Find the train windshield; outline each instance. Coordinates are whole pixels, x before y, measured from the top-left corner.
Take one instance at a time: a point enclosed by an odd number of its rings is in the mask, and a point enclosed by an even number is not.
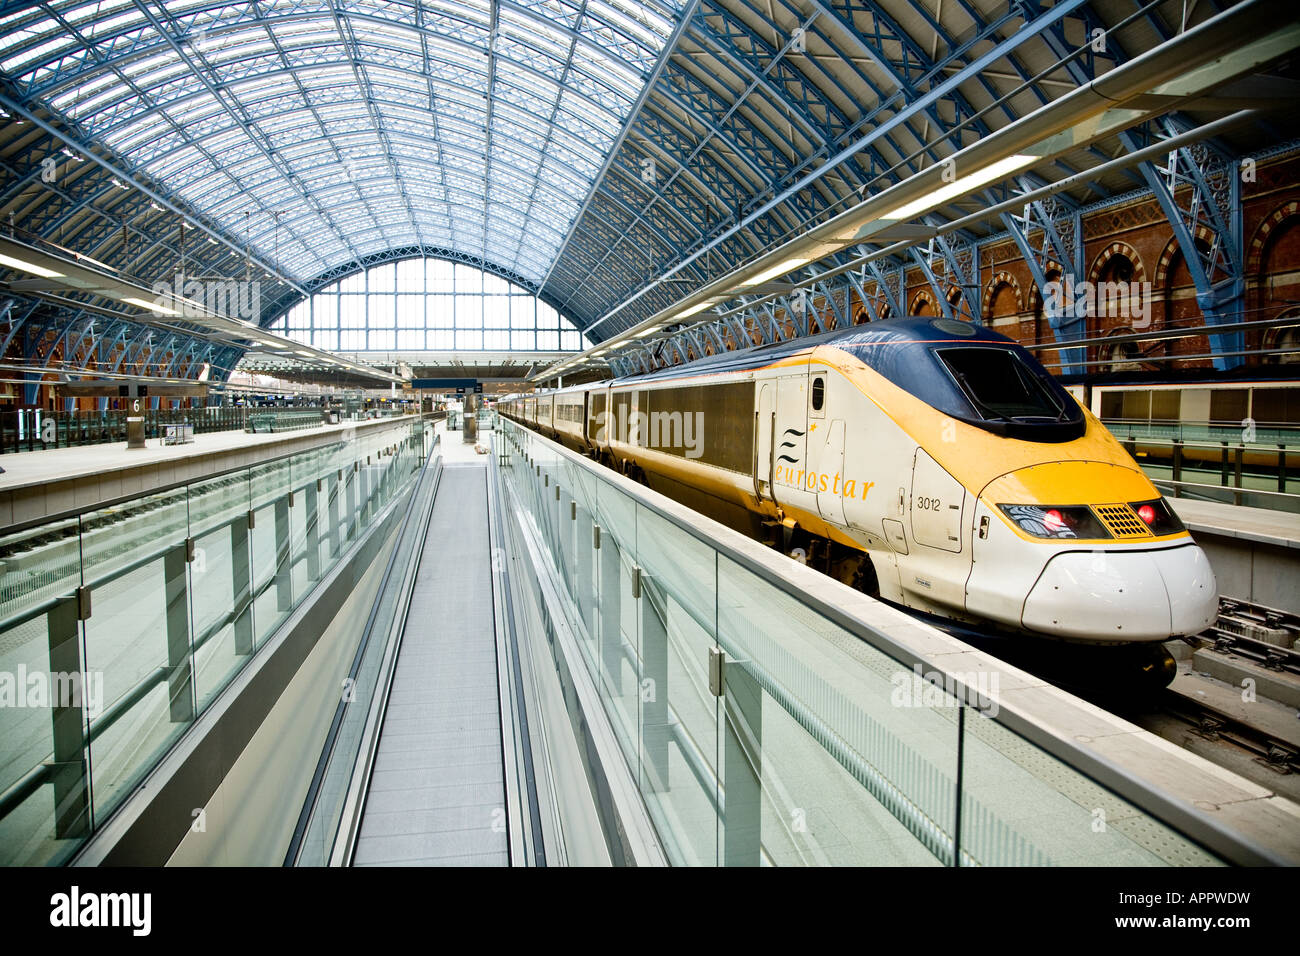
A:
[[[960,321],[917,317],[866,324],[834,343],[900,387],[947,415],[996,434],[1030,441],[1065,442],[1079,437],[1086,432],[1086,419],[1077,403],[1026,349],[991,329]]]
[[[1072,403],[1066,394],[1055,394],[1039,376],[1022,361],[1016,352],[1002,348],[956,347],[935,349],[935,353],[975,408],[987,418],[1008,420],[1041,419],[1060,421]]]

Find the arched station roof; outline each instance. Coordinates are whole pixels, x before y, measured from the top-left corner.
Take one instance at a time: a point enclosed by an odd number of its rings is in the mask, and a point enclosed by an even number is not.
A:
[[[1134,3],[1129,0],[950,0],[303,0],[50,0],[40,4],[0,3],[0,105],[7,117],[0,139],[0,212],[20,237],[53,242],[148,282],[175,274],[264,278],[263,321],[269,322],[319,288],[380,262],[425,254],[470,263],[527,288],[600,341],[671,305],[682,294],[858,201],[912,175],[1232,5],[1223,1]],[[1074,185],[1052,199],[1059,215],[1151,185],[1150,176],[1129,168]],[[1020,178],[1027,189],[1098,165],[1148,139],[1091,143]],[[997,220],[962,232],[971,243],[1005,227]],[[79,320],[75,294],[56,306],[69,323]],[[935,214],[952,220],[970,211],[958,201]]]

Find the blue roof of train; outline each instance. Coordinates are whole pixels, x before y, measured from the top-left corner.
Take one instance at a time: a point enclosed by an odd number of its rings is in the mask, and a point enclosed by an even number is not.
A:
[[[855,351],[859,348],[888,344],[951,343],[1015,344],[1012,340],[992,329],[959,320],[930,317],[906,317],[885,320],[817,334],[794,340],[721,353],[649,373],[615,379],[603,385],[649,382],[700,375],[760,368],[782,359],[823,345]]]

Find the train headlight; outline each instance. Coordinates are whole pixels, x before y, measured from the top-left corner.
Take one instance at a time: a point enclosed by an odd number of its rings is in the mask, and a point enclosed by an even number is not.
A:
[[[1004,504],[999,506],[1005,515],[1027,534],[1044,538],[1058,538],[1109,539],[1110,534],[1087,506],[1016,505]]]
[[[1165,499],[1161,497],[1150,501],[1134,502],[1129,504],[1155,536],[1176,533],[1186,530],[1184,526]]]

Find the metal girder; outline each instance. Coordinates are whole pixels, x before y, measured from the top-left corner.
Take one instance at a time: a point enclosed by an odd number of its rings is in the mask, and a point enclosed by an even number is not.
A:
[[[1083,337],[1083,325],[1086,320],[1086,301],[1081,296],[1069,304],[1052,294],[1049,288],[1049,269],[1054,262],[1059,268],[1059,283],[1076,288],[1085,275],[1082,218],[1078,210],[1066,210],[1050,198],[1027,204],[1020,216],[1005,212],[1000,218],[1030,271],[1034,283],[1042,299],[1044,314],[1057,342]],[[1082,371],[1086,353],[1083,349],[1070,348],[1061,351],[1062,373],[1069,374]]]
[[[884,264],[876,259],[864,265],[863,277],[864,281],[862,293],[864,302],[872,321],[878,321],[883,318],[881,304],[889,308],[889,316],[900,317],[907,315],[907,305],[904,298],[906,289],[905,270],[900,262],[891,274],[886,274]],[[874,295],[868,295],[865,288],[865,281],[868,276],[875,282]]]
[[[927,90],[901,105],[896,101],[879,104],[864,114],[853,128],[864,132],[847,138],[836,153],[768,199],[669,269],[666,275],[675,275],[691,264],[706,261],[713,250],[722,247],[760,222],[770,213],[864,150],[887,141],[893,132],[918,117],[924,117],[929,108],[960,93],[960,85],[976,77],[987,66],[1011,56],[1020,46],[1041,35],[1053,25],[1081,8],[1087,0],[1063,0],[1049,9],[1034,11],[1025,24],[1011,36],[999,40],[952,72],[940,71],[932,77]],[[646,310],[636,304],[642,292],[625,299],[618,307],[619,321],[614,330],[634,324]],[[607,312],[600,321],[588,327],[590,331],[614,319],[615,312]]]
[[[1234,166],[1209,145],[1202,143],[1172,151],[1164,165],[1143,164],[1143,174],[1153,181],[1153,194],[1171,224],[1196,290],[1196,300],[1209,325],[1226,324],[1239,320],[1245,291],[1244,256],[1240,179]],[[1212,353],[1241,352],[1245,345],[1241,331],[1208,335]],[[1238,367],[1245,359],[1240,355],[1218,355],[1214,361],[1216,369]],[[1175,135],[1179,128],[1171,118],[1165,117],[1166,131]]]
[[[1163,167],[1147,161],[1139,165],[1139,171],[1171,227],[1192,278],[1198,302],[1208,325],[1227,324],[1239,318],[1245,287],[1243,264],[1244,260],[1239,180],[1234,171],[1227,172],[1225,158],[1206,143],[1173,151]],[[1208,336],[1216,369],[1224,370],[1241,365],[1245,356],[1224,353],[1242,352],[1243,335],[1239,332]],[[1096,64],[1073,61],[1066,67],[1078,82],[1092,81]],[[1130,153],[1142,148],[1141,130],[1128,130],[1118,134],[1121,143]],[[1126,56],[1117,41],[1108,36],[1102,54],[1115,63],[1125,62]],[[1055,28],[1044,35],[1053,51],[1062,56],[1069,43]],[[1166,136],[1182,131],[1178,119],[1168,115],[1159,121]],[[1147,18],[1163,40],[1169,37],[1156,18]],[[1202,249],[1197,232],[1209,233],[1210,239]],[[1176,193],[1181,191],[1186,198],[1180,203]]]

